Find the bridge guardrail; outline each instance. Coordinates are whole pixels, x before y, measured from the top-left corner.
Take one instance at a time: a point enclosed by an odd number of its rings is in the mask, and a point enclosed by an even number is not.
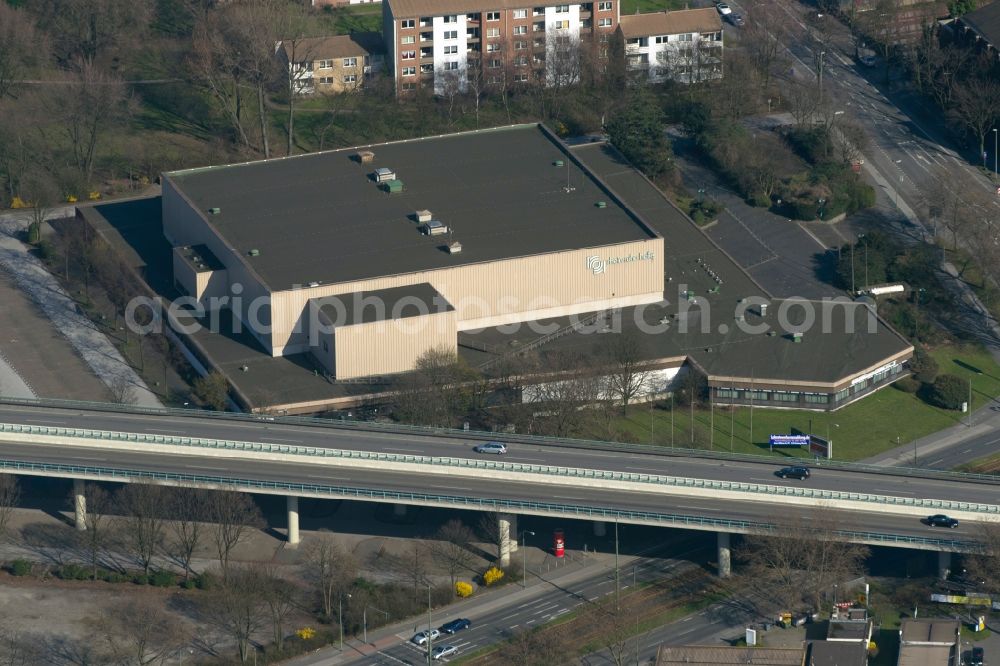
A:
[[[540,445],[627,451],[658,455],[691,457],[770,464],[788,461],[771,456],[654,445],[552,437],[548,436],[503,433],[366,421],[299,416],[252,414],[166,407],[162,408],[57,399],[31,399],[0,396],[0,404],[69,409],[84,409],[117,413],[129,413],[220,420],[260,422],[264,419],[285,424],[319,427],[335,430],[365,430],[426,437],[446,437],[485,441],[498,439],[503,441]],[[925,478],[957,479],[993,483],[1000,483],[1000,475],[924,469],[909,467],[888,467],[856,462],[829,460],[809,461],[812,466],[853,471]]]
[[[452,457],[441,457],[243,441],[185,437],[181,436],[109,431],[52,426],[0,423],[0,432],[122,442],[132,442],[185,447],[283,454],[334,459],[355,459],[397,463],[477,469],[574,478],[602,480],[737,492],[755,495],[797,497],[822,500],[863,502],[884,505],[904,506],[937,511],[951,510],[1000,515],[1000,505],[952,500],[925,499],[794,486],[787,486],[605,470]]]
[[[713,527],[745,532],[770,530],[774,525],[761,522],[642,511],[611,509],[581,505],[506,499],[491,499],[454,495],[442,495],[306,483],[296,483],[211,475],[171,473],[108,467],[45,463],[34,463],[0,459],[0,469],[14,473],[54,473],[98,478],[104,480],[142,480],[229,486],[243,490],[280,491],[290,494],[305,493],[372,500],[393,501],[428,502],[515,511],[543,511],[595,519],[641,520],[669,525],[695,525],[701,527]],[[836,534],[851,539],[899,545],[930,546],[953,551],[972,551],[982,547],[974,542],[863,531],[837,530]]]

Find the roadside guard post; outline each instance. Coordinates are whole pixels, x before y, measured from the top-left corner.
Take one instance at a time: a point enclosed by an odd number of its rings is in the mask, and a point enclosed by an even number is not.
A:
[[[555,530],[553,534],[554,554],[555,558],[563,558],[565,554],[565,542],[563,530]]]

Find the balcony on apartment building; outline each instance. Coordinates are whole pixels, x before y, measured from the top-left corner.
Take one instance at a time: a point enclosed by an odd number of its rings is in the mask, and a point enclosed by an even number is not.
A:
[[[626,41],[625,50],[626,54],[633,53],[640,53],[649,48],[649,37],[641,37],[639,38],[631,38]]]
[[[432,61],[434,56],[432,47],[421,47],[419,55],[421,60],[431,59]]]

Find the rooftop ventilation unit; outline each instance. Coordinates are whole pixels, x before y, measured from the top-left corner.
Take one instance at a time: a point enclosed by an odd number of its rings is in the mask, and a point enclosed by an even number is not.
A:
[[[308,283],[308,287],[313,288],[320,286],[321,283],[318,281],[312,281]]]
[[[380,183],[379,187],[380,187],[386,192],[391,194],[400,193],[405,189],[403,181],[396,179],[391,179]]]
[[[456,254],[462,252],[462,244],[456,241],[451,243],[447,247],[449,254]]]
[[[356,155],[358,160],[363,164],[367,164],[373,162],[375,156],[374,152],[367,150],[361,150],[363,151],[358,151]]]
[[[431,211],[425,209],[415,211],[414,215],[417,221],[421,223],[429,222],[433,219]]]
[[[442,235],[448,233],[448,227],[440,221],[436,220],[430,220],[422,226],[423,233],[429,236],[433,236]]]
[[[396,174],[392,169],[386,168],[377,168],[373,174],[376,182],[381,183],[396,179]]]

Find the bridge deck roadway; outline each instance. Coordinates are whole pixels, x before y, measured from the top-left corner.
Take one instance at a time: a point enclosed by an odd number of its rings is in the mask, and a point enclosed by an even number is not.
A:
[[[731,495],[669,496],[628,488],[600,487],[596,484],[545,485],[544,476],[536,480],[441,475],[374,467],[338,467],[333,460],[265,460],[251,453],[230,452],[224,459],[211,450],[167,451],[141,443],[118,450],[101,449],[101,442],[85,440],[81,443],[39,444],[8,442],[0,444],[0,460],[93,468],[90,473],[63,468],[22,470],[35,475],[107,477],[108,471],[96,472],[97,468],[186,475],[197,485],[230,484],[259,492],[326,497],[348,497],[450,506],[481,507],[483,499],[514,503],[505,508],[521,513],[570,516],[575,508],[658,514],[650,517],[633,516],[622,521],[658,524],[673,524],[691,528],[740,532],[783,518],[807,522],[816,516],[816,507],[791,505],[779,497],[735,497]],[[916,498],[997,504],[1000,500],[1000,484],[941,478],[816,467],[809,481],[783,481],[774,476],[778,463],[727,460],[531,443],[513,443],[504,461],[776,485],[807,484],[812,488]],[[475,457],[472,438],[329,428],[270,421],[253,421],[0,405],[0,423],[145,433],[151,435],[193,437],[446,457]],[[955,530],[933,530],[919,521],[928,511],[918,508],[888,513],[877,506],[824,506],[823,511],[840,530],[940,541],[911,546],[942,549],[944,541],[972,543],[982,527],[967,519]],[[722,525],[717,521],[747,521],[748,525]],[[858,536],[857,540],[878,543],[881,538]],[[377,495],[383,491],[410,496]]]
[[[550,446],[543,444],[513,443],[503,461],[636,473],[791,486],[807,484],[810,488],[924,499],[1000,504],[1000,479],[993,483],[901,474],[898,470],[887,469],[882,473],[812,466],[813,476],[808,481],[782,480],[773,475],[783,462],[753,462],[654,454],[637,451],[617,451],[583,447]],[[0,405],[0,422],[132,432],[149,434],[223,439],[391,453],[406,453],[427,456],[476,457],[472,449],[477,440],[451,437],[340,429],[262,421],[233,420],[40,408]]]
[[[235,484],[237,488],[273,494],[291,494],[288,485],[304,484],[309,487],[294,489],[294,495],[337,498],[347,497],[377,501],[414,503],[467,508],[485,508],[475,500],[495,500],[525,503],[515,509],[518,513],[570,517],[569,513],[545,505],[606,508],[622,511],[678,516],[676,520],[649,518],[623,518],[621,522],[676,526],[692,529],[738,532],[754,531],[752,526],[716,525],[697,521],[703,519],[768,524],[778,519],[806,525],[817,518],[815,507],[782,506],[779,514],[772,503],[751,500],[680,498],[602,488],[554,488],[539,494],[539,484],[486,479],[430,479],[424,474],[351,469],[349,478],[342,469],[327,468],[304,461],[300,463],[219,458],[207,456],[162,454],[150,451],[121,452],[66,446],[4,443],[0,457],[4,461],[23,461],[37,464],[70,465],[82,468],[126,470],[201,477],[201,482],[167,481],[172,484],[233,487],[227,484],[207,480],[216,478],[280,484],[269,488],[252,484]],[[905,515],[824,508],[821,515],[836,529],[857,532],[870,532],[910,538],[971,542],[977,538],[980,527],[976,522],[964,522],[954,530],[928,528],[919,521],[923,514]],[[349,489],[373,489],[395,493],[422,495],[415,500],[393,496],[369,497]],[[110,477],[76,470],[71,472],[27,471],[31,474],[54,476]],[[922,543],[902,544],[917,548],[936,549],[941,545]],[[880,539],[857,538],[866,543],[885,543]],[[948,550],[962,550],[954,543]],[[683,517],[696,519],[689,523]]]

